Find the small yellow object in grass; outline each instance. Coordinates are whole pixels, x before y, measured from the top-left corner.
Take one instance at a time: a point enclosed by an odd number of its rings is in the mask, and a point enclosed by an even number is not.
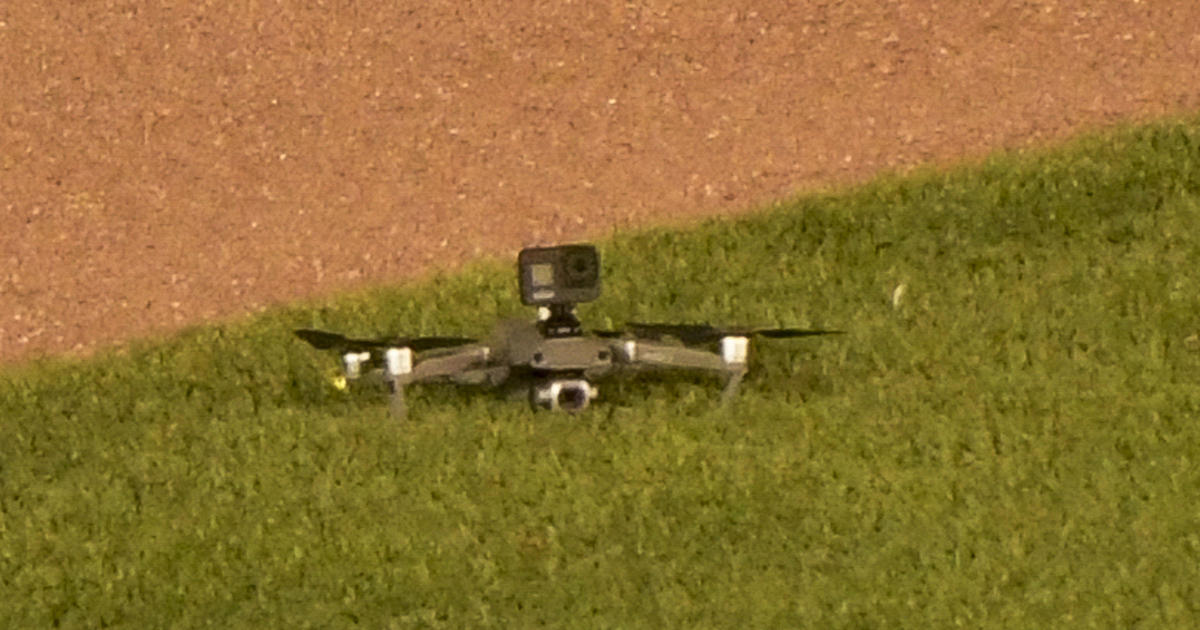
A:
[[[327,377],[332,386],[341,391],[346,391],[348,386],[347,384],[347,380],[344,374],[339,371],[329,373]]]

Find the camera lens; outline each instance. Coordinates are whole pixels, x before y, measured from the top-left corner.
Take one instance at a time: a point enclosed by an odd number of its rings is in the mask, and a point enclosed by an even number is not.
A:
[[[565,256],[564,265],[564,275],[569,286],[589,286],[595,283],[598,277],[598,268],[596,256],[590,251],[576,251]]]

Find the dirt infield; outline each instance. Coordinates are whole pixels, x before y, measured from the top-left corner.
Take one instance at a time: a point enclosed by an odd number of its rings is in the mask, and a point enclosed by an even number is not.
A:
[[[743,211],[802,188],[864,179],[878,172],[1053,139],[1112,122],[1200,108],[1200,3],[1135,0],[1058,1],[810,0],[794,3],[733,0],[710,10],[666,1],[558,2],[141,2],[106,0],[75,3],[4,3],[0,10],[0,361],[75,352],[295,298],[401,278],[480,254],[513,253],[520,245],[601,236],[616,227]]]

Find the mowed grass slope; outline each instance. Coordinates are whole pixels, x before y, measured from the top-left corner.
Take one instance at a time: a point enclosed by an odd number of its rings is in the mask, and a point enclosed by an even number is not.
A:
[[[293,326],[322,326],[356,334],[485,334],[495,318],[520,314],[511,262],[488,263],[425,283],[275,311],[246,322],[208,327],[85,362],[48,362],[6,369],[0,386],[0,627],[949,627],[1186,627],[1200,618],[1200,127],[1195,119],[1112,132],[1045,153],[1000,156],[953,172],[886,178],[853,190],[803,198],[740,221],[714,221],[690,231],[653,230],[604,242],[605,297],[580,309],[585,322],[604,328],[629,320],[820,326],[846,329],[846,336],[757,344],[751,375],[736,407],[719,408],[717,384],[691,377],[604,385],[601,402],[576,417],[531,412],[522,402],[451,388],[414,388],[408,422],[390,421],[382,391],[338,392],[324,378],[335,362],[289,336]]]

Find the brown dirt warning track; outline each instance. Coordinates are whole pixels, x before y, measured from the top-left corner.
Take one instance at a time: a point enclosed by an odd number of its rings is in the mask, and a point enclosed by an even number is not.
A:
[[[597,237],[615,228],[741,212],[805,188],[863,180],[881,171],[975,157],[996,149],[1046,142],[1109,123],[1200,110],[1200,3],[1181,0],[1010,1],[890,0],[696,3],[640,1],[202,2],[96,0],[0,3],[0,361],[78,352],[280,302],[411,277],[429,268],[485,254],[511,254],[522,245]]]

